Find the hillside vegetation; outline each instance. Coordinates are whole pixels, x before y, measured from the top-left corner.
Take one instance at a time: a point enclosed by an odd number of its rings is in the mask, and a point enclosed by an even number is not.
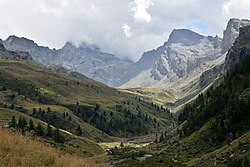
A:
[[[52,71],[48,68],[30,61],[16,60],[14,55],[10,61],[8,55],[6,60],[0,60],[0,126],[8,127],[18,133],[19,137],[28,140],[35,138],[42,143],[46,143],[55,150],[59,151],[58,156],[66,160],[57,159],[56,155],[48,160],[44,157],[40,161],[35,159],[28,160],[29,154],[25,154],[16,159],[3,159],[8,165],[17,166],[20,161],[20,166],[24,166],[34,161],[38,162],[33,166],[60,166],[60,164],[65,164],[62,166],[80,166],[86,162],[80,159],[87,157],[93,157],[92,162],[96,156],[99,161],[99,155],[104,155],[105,151],[96,143],[103,142],[108,142],[121,141],[120,137],[138,136],[147,135],[151,136],[159,132],[163,128],[171,128],[175,122],[169,110],[148,100],[141,97],[122,92],[82,76],[78,77],[80,74],[74,73],[74,76],[68,76]],[[6,149],[4,154],[12,154],[12,150]],[[36,148],[27,145],[27,149],[31,150]],[[71,154],[82,158],[78,158],[69,156]],[[19,157],[19,155],[22,150],[16,150]],[[104,158],[106,162],[108,158],[105,154]],[[72,164],[68,163],[72,160]]]
[[[150,157],[143,161],[138,161],[138,155],[134,154],[130,151],[121,149],[123,153],[118,155],[124,158],[124,156],[130,153],[131,156],[117,166],[165,166],[166,164],[172,166],[219,166],[246,167],[250,166],[249,160],[250,160],[249,146],[250,140],[249,136],[250,126],[250,65],[250,55],[248,51],[250,47],[250,43],[249,39],[250,34],[249,27],[244,27],[234,45],[234,50],[228,54],[234,54],[234,60],[237,60],[232,68],[226,72],[220,82],[217,82],[204,92],[199,94],[198,98],[185,106],[179,114],[178,119],[179,126],[175,129],[169,132],[156,137],[155,143],[150,145],[146,148],[142,148],[139,152],[144,152],[144,154],[152,154],[154,157]],[[236,50],[236,53],[232,52]]]
[[[18,166],[22,167],[33,166],[38,166],[43,167],[41,166],[70,167],[91,167],[98,166],[94,162],[89,160],[67,154],[64,154],[47,145],[40,141],[36,140],[33,138],[28,136],[24,136],[21,134],[0,128],[0,157],[1,166]]]

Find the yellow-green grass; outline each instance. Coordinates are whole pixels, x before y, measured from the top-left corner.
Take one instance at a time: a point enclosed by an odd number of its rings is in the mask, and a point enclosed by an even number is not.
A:
[[[42,121],[27,115],[20,112],[16,112],[18,111],[2,108],[0,108],[0,118],[1,120],[0,125],[8,125],[8,124],[11,120],[13,115],[14,117],[15,115],[16,120],[18,120],[20,116],[25,118],[28,122],[31,119],[36,126],[39,123],[43,126],[45,127],[48,124]]]
[[[25,96],[19,95],[18,94],[18,93],[11,91],[0,91],[0,97],[1,101],[0,102],[10,105],[13,104],[16,106],[21,106],[29,111],[29,114],[31,114],[34,107],[37,111],[40,107],[43,110],[47,111],[48,106],[52,110],[59,113],[68,113],[71,118],[73,122],[79,124],[82,130],[83,128],[85,136],[85,137],[97,141],[97,140],[106,141],[113,141],[117,139],[115,138],[103,133],[99,130],[87,123],[82,120],[73,114],[68,108],[58,105],[47,105],[36,102],[24,97]],[[13,99],[8,98],[13,94],[15,94],[15,98]],[[8,113],[17,113],[14,111],[8,110],[11,111]],[[0,118],[1,120],[1,116],[0,114]],[[9,119],[11,118],[10,116]]]
[[[172,103],[176,101],[176,99],[175,95],[173,91],[161,88],[138,88],[136,89],[126,89],[122,90],[122,88],[120,91],[128,93],[148,99],[148,100],[160,105],[164,105],[166,103]]]
[[[4,74],[5,78],[26,84],[31,84],[36,86],[40,92],[60,104],[74,104],[79,103],[79,105],[90,106],[100,105],[102,110],[115,110],[115,106],[123,101],[128,101],[133,102],[135,107],[130,109],[132,113],[137,114],[136,106],[141,104],[135,98],[135,96],[127,93],[116,90],[105,85],[91,80],[79,80],[75,78],[69,77],[64,76],[53,73],[44,68],[21,62],[2,60],[0,60],[0,73]],[[155,114],[154,110],[144,107],[143,112],[154,118],[159,119],[163,123],[164,118]],[[29,101],[24,101],[22,105],[26,106],[30,109],[39,105]],[[55,110],[59,112],[61,111],[63,112],[68,110],[62,107],[57,107],[52,105],[51,108],[56,108]],[[46,109],[47,105],[44,106]],[[76,83],[79,82],[79,85]]]
[[[104,150],[99,147],[95,142],[84,137],[82,137],[76,136],[69,132],[61,129],[59,130],[65,135],[68,140],[63,144],[64,145],[60,144],[59,145],[51,140],[48,140],[40,139],[46,142],[56,146],[68,153],[76,154],[83,157],[95,156],[96,155],[103,154]],[[13,110],[2,108],[0,108],[0,117],[1,123],[0,121],[0,126],[8,125],[8,124],[11,120],[12,116],[14,116],[18,120],[20,116],[24,117],[27,121],[32,120],[36,127],[39,123],[44,127],[42,128],[46,129],[47,125],[48,124],[40,120],[27,115]],[[51,127],[55,129],[53,126]]]
[[[178,84],[182,84],[180,83],[184,81],[181,81],[167,88],[160,88],[162,87],[156,88],[140,88],[124,89],[119,90],[123,92],[124,92],[138,96],[145,98],[159,105],[162,105],[168,107],[171,111],[171,112],[175,113],[180,110],[181,110],[184,105],[191,102],[197,98],[200,93],[203,93],[207,91],[207,89],[211,87],[211,85],[218,85],[221,81],[223,77],[222,76],[218,76],[213,80],[205,86],[206,87],[200,88],[199,83],[199,77],[198,77],[188,84],[185,85],[180,88],[178,88]]]
[[[120,94],[117,90],[91,80],[78,80],[74,78],[67,77],[50,72],[43,68],[38,67],[28,64],[22,62],[8,61],[0,60],[0,72],[7,74],[9,78],[14,79],[19,79],[17,80],[24,83],[36,85],[41,93],[46,93],[50,97],[61,103],[71,104],[75,104],[77,101],[81,104],[88,105],[94,105],[98,102],[102,107],[109,107],[114,105],[119,102],[125,98],[123,94]],[[75,84],[79,81],[79,85]],[[68,84],[65,83],[68,82]]]
[[[32,166],[37,166],[44,167],[48,166],[59,167],[93,167],[98,165],[94,162],[87,159],[82,158],[63,153],[39,141],[33,139],[32,137],[24,136],[20,134],[6,130],[0,128],[0,166],[4,166],[8,167],[17,166],[23,167]]]
[[[121,144],[121,142],[111,142],[109,143],[99,143],[98,145],[104,149],[107,150],[107,149],[116,148],[114,147],[120,148]],[[149,145],[151,143],[137,143],[127,142],[123,142],[123,146],[126,147],[135,148],[139,148],[144,147]]]

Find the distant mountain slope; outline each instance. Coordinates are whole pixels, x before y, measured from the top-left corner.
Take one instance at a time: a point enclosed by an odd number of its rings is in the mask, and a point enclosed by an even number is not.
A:
[[[167,88],[176,81],[183,78],[188,77],[193,77],[189,74],[195,73],[199,75],[199,71],[200,72],[211,67],[211,65],[216,64],[216,60],[220,58],[221,54],[220,53],[214,44],[217,39],[217,44],[220,40],[218,37],[214,38],[210,37],[210,38],[201,37],[199,42],[186,39],[185,34],[191,32],[188,30],[174,30],[173,33],[178,35],[170,35],[170,40],[164,44],[161,48],[165,48],[160,52],[158,52],[158,59],[154,62],[154,66],[142,72],[123,86],[121,86],[127,88],[136,87],[141,87],[145,88],[152,87],[163,87]],[[186,42],[182,43],[173,43],[169,41],[181,42],[182,40]],[[171,38],[173,37],[177,38],[176,41]],[[183,33],[184,39],[181,39]],[[189,43],[186,43],[187,40]],[[195,35],[199,36],[198,34]]]
[[[132,63],[130,60],[120,59],[111,54],[101,52],[101,50],[96,46],[83,43],[78,47],[76,47],[71,43],[67,42],[63,48],[57,50],[55,49],[50,49],[47,47],[39,46],[33,41],[25,38],[21,38],[14,36],[9,36],[6,40],[2,41],[3,44],[7,49],[15,51],[24,51],[29,52],[34,59],[40,63],[47,65],[55,64],[57,65],[61,65],[71,70],[79,72],[94,80],[104,83],[110,86],[116,86],[122,81],[121,75],[128,65]]]
[[[23,61],[32,62],[33,58],[31,56],[28,52],[20,51],[16,52],[7,50],[0,42],[0,59],[13,60],[19,61]]]
[[[200,76],[203,72],[223,63],[224,62],[225,54],[229,49],[238,35],[239,31],[239,28],[246,25],[250,25],[250,21],[248,20],[231,19],[228,23],[226,30],[224,31],[224,35],[223,39],[219,38],[218,36],[214,37],[210,36],[206,37],[186,29],[175,29],[170,35],[168,41],[164,43],[164,45],[156,49],[146,53],[142,57],[137,63],[133,65],[136,70],[136,73],[132,73],[128,82],[121,86],[121,88],[148,88],[153,87],[170,88],[175,89],[176,87],[181,90],[192,82],[197,82]],[[177,86],[180,82],[185,83],[183,87]]]

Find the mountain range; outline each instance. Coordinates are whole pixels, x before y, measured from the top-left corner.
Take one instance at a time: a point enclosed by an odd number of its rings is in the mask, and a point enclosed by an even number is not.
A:
[[[54,64],[56,65],[60,65],[72,71],[76,71],[81,73],[92,79],[106,84],[110,86],[114,86],[120,83],[121,78],[120,77],[123,72],[123,69],[133,62],[125,59],[120,59],[111,54],[101,52],[100,48],[94,45],[90,45],[83,42],[79,47],[77,47],[68,41],[61,49],[50,49],[50,48],[37,45],[35,42],[26,38],[21,38],[14,36],[9,36],[6,40],[2,41],[3,44],[6,49],[14,51],[22,51],[29,52],[34,59],[38,62],[46,66]]]
[[[145,53],[142,57],[138,62],[146,62],[143,66],[148,68],[140,70],[137,75],[133,76],[128,82],[121,86],[123,88],[136,88],[161,87],[175,89],[179,90],[189,84],[198,80],[202,73],[208,70],[213,68],[218,65],[224,63],[226,54],[233,44],[239,33],[239,28],[243,26],[250,25],[250,21],[248,20],[230,19],[227,26],[222,39],[216,35],[215,37],[209,36],[204,36],[186,29],[177,29],[173,30],[169,37],[168,41],[158,48]],[[145,59],[152,60],[150,66]]]
[[[35,60],[47,66],[53,64],[62,66],[70,70],[79,72],[92,79],[103,83],[113,87],[130,88],[153,88],[158,87],[179,90],[181,90],[191,83],[198,82],[200,76],[202,76],[202,73],[223,63],[225,58],[225,55],[232,45],[239,33],[239,28],[250,24],[249,20],[230,19],[226,28],[223,34],[223,38],[208,36],[204,36],[187,29],[177,29],[173,30],[169,37],[168,41],[156,49],[145,52],[139,60],[134,63],[126,59],[121,59],[111,54],[105,53],[102,52],[99,47],[85,43],[84,42],[77,47],[68,41],[61,49],[49,49],[48,47],[38,46],[34,41],[24,38],[20,38],[15,36],[11,36],[1,42],[8,50],[29,52]]]

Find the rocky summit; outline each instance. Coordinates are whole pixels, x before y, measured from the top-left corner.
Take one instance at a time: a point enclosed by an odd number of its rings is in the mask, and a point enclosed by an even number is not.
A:
[[[21,38],[14,36],[9,36],[6,40],[2,41],[3,44],[7,49],[15,51],[24,51],[29,52],[34,59],[39,62],[47,66],[52,64],[61,65],[66,68],[70,70],[79,72],[87,76],[87,77],[106,84],[110,86],[115,86],[120,85],[121,75],[126,67],[132,63],[131,61],[125,59],[121,59],[114,56],[114,55],[102,52],[98,47],[94,45],[90,45],[84,42],[78,47],[69,42],[68,42],[60,49],[50,49],[50,48],[37,45],[35,42],[26,38]]]
[[[216,36],[215,37],[209,36],[206,37],[192,31],[184,29],[177,29],[173,30],[169,37],[168,41],[158,48],[150,51],[143,54],[142,58],[136,64],[143,64],[144,68],[137,68],[137,73],[135,76],[131,77],[129,81],[122,86],[122,88],[134,88],[141,87],[145,88],[152,87],[160,87],[177,89],[179,90],[191,83],[198,81],[203,72],[212,69],[217,69],[216,65],[217,66],[223,64],[225,60],[225,56],[227,52],[233,44],[235,40],[238,36],[240,27],[242,27],[250,24],[249,20],[230,19],[226,28],[223,38]],[[151,60],[150,64],[147,60]],[[178,84],[181,82],[183,84]],[[207,77],[203,77],[204,79]]]

